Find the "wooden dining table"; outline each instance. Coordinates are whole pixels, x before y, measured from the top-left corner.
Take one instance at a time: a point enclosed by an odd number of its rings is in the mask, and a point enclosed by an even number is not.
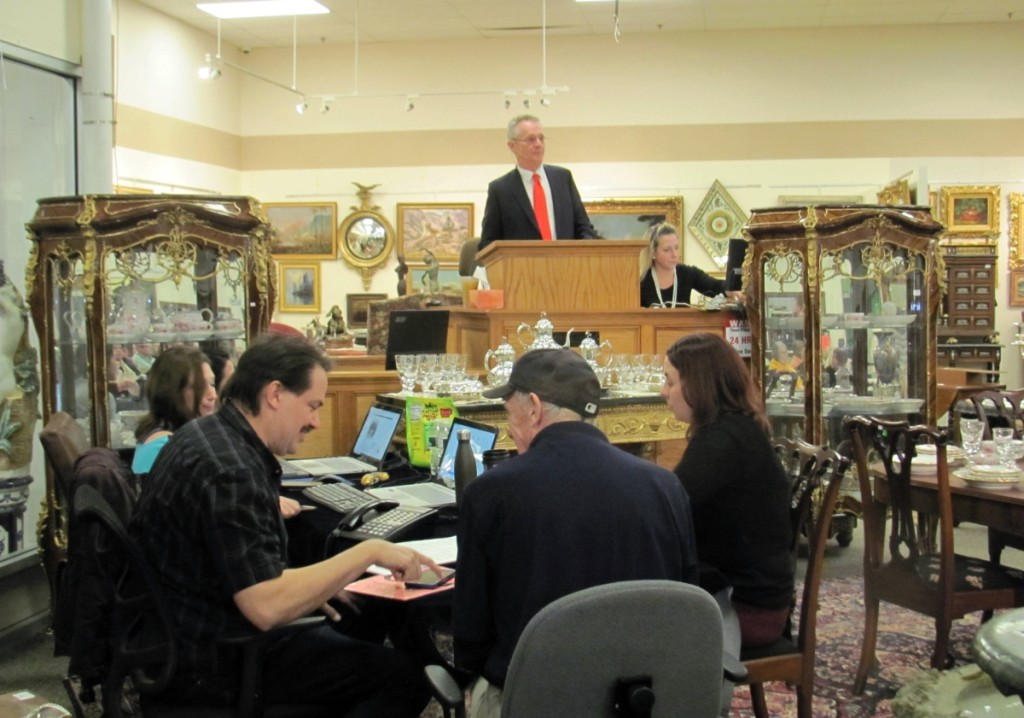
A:
[[[949,481],[952,500],[954,521],[970,522],[1024,536],[1024,481],[1010,489],[990,489],[971,486],[963,480],[954,476],[951,467]],[[934,473],[917,473],[912,471],[911,486],[911,501],[913,509],[921,513],[935,515],[938,510],[937,477]],[[889,504],[889,487],[882,471],[875,473],[874,484],[875,500],[882,504]]]

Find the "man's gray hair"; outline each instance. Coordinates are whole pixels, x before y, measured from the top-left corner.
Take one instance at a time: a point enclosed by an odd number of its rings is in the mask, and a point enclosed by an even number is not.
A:
[[[541,400],[541,404],[543,415],[549,418],[549,423],[565,421],[581,421],[585,423],[592,424],[596,424],[596,417],[584,417],[574,410]],[[524,404],[528,401],[529,393],[516,390],[513,396],[520,402]]]
[[[517,140],[516,131],[517,127],[521,122],[530,121],[540,124],[541,122],[539,118],[533,115],[527,114],[523,114],[513,117],[509,122],[507,128],[507,139],[510,141]]]

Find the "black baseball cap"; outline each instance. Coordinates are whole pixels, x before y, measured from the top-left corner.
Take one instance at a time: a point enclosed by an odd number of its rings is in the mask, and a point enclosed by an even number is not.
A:
[[[568,348],[534,349],[524,354],[515,362],[507,384],[483,391],[483,397],[505,400],[516,391],[536,394],[541,400],[575,411],[586,419],[597,416],[601,390],[599,380],[590,365],[578,354]]]

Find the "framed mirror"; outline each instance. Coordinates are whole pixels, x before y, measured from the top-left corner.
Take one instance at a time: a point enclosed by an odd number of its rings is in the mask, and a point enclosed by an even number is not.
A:
[[[387,261],[394,248],[396,236],[393,228],[384,216],[372,210],[361,210],[353,213],[344,219],[339,228],[339,252],[342,258],[362,275],[365,289],[369,289],[371,277],[375,271]]]

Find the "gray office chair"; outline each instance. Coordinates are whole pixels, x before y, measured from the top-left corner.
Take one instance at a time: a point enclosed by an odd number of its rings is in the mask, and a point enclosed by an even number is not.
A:
[[[723,675],[722,618],[717,603],[704,589],[674,581],[640,580],[595,586],[560,598],[539,611],[526,626],[512,657],[503,693],[502,718],[560,718],[569,714],[597,718],[620,716],[651,716],[655,718],[683,715],[705,718],[719,716]],[[426,670],[440,704],[457,716],[464,715],[462,692],[440,666],[429,666]],[[740,681],[747,675],[743,666],[731,658],[726,676]]]

